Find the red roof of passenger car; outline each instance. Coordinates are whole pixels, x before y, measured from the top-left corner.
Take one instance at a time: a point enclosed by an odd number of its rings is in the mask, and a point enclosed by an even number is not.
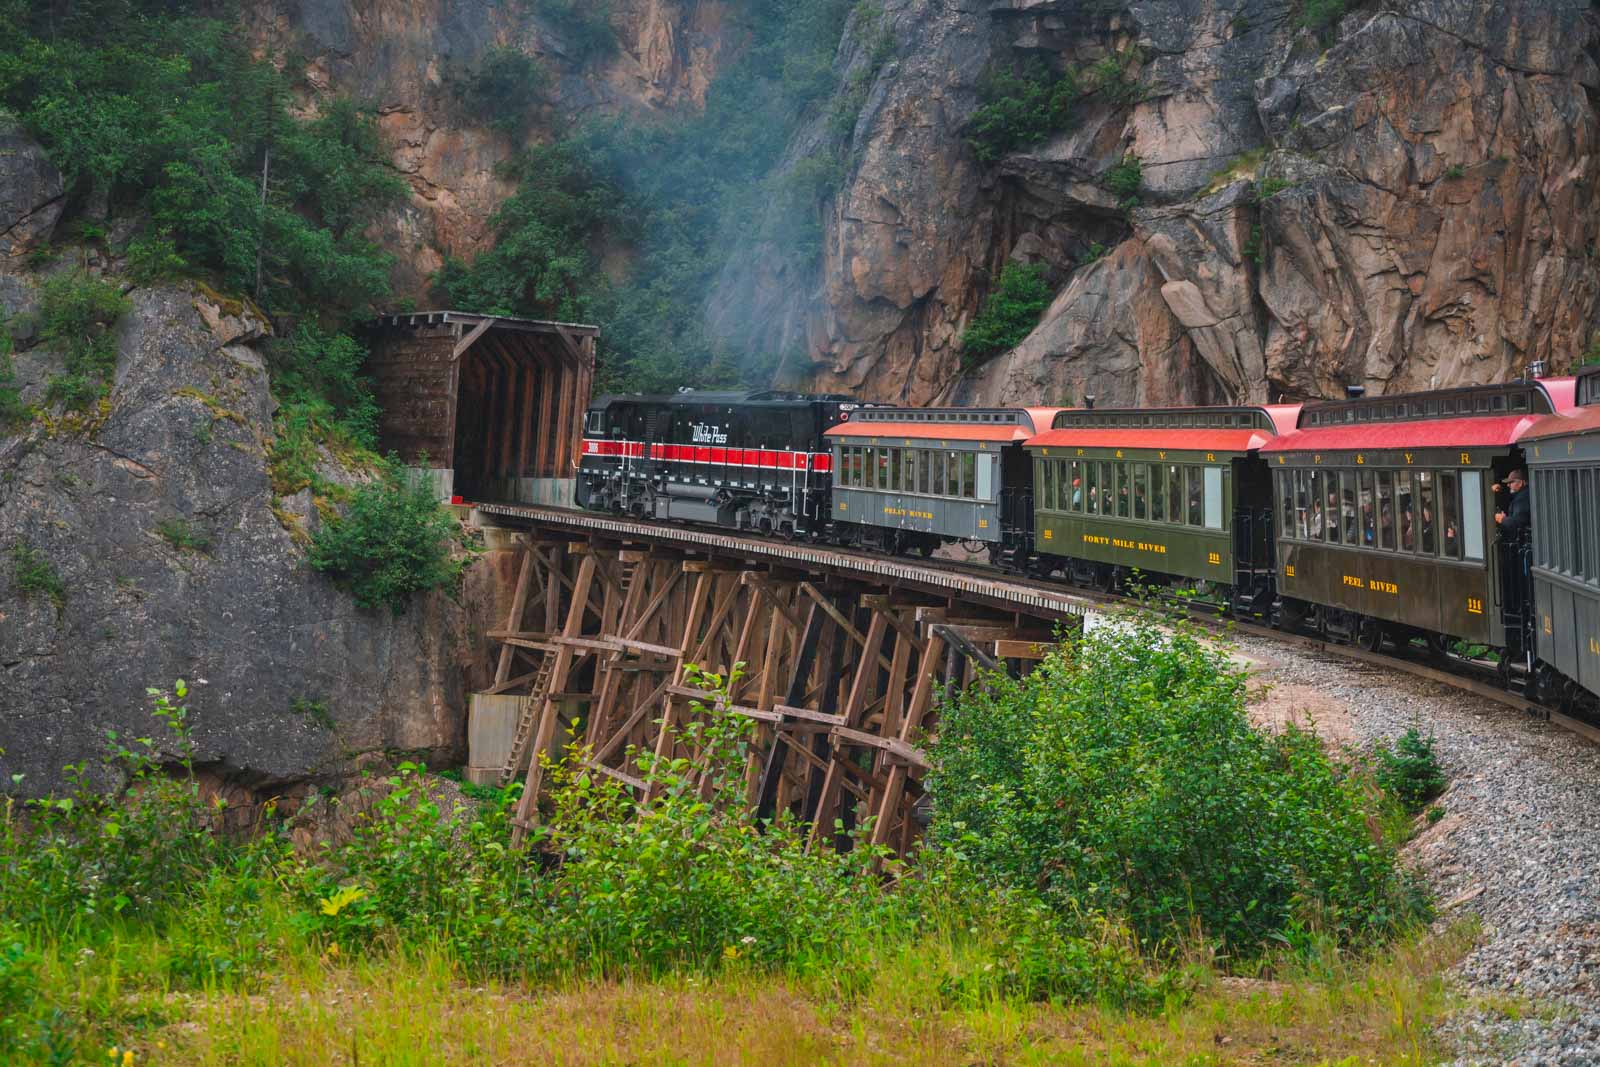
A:
[[[840,423],[826,431],[826,436],[835,437],[898,438],[904,439],[986,441],[1012,443],[1028,440],[1034,433],[1033,427],[1050,425],[1059,408],[1023,408],[1033,426],[1016,423],[942,422],[937,421],[893,422],[884,421],[850,420]]]
[[[1571,415],[1550,415],[1539,419],[1535,425],[1524,434],[1524,440],[1543,440],[1556,437],[1591,433],[1600,431],[1600,405],[1590,405],[1577,409]]]
[[[1304,429],[1276,438],[1262,448],[1263,452],[1318,452],[1509,446],[1516,443],[1542,417],[1535,415],[1501,415],[1407,421],[1355,423]]]
[[[1047,431],[1028,439],[1028,447],[1084,447],[1244,453],[1262,448],[1265,443],[1274,439],[1272,433],[1264,429],[1208,428],[1167,429],[1143,427],[1066,427]]]

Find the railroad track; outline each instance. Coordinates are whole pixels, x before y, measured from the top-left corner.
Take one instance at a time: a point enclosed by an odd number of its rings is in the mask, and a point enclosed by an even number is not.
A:
[[[877,577],[934,592],[940,592],[1056,618],[1085,615],[1091,611],[1134,604],[1136,598],[1010,574],[962,561],[936,558],[923,561],[877,556],[842,547],[753,535],[732,535],[709,528],[683,527],[567,509],[511,504],[476,504],[475,509],[484,514],[546,526],[603,533],[627,539],[644,539],[688,548],[766,558],[781,564],[799,564],[827,571]],[[1356,662],[1380,666],[1478,696],[1544,719],[1589,741],[1600,745],[1600,727],[1554,710],[1484,681],[1397,654],[1370,651],[1301,632],[1287,631],[1210,612],[1189,611],[1191,620],[1214,631],[1244,634]],[[1452,664],[1462,670],[1483,671],[1474,661],[1457,660]]]

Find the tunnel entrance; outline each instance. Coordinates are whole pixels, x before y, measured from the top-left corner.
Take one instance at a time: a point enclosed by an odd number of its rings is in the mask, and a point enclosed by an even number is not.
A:
[[[582,425],[593,377],[598,327],[449,311],[387,316],[371,326],[369,367],[381,407],[380,448],[397,453],[408,465],[435,484],[441,498],[467,502],[494,501],[571,506],[574,466],[580,455]]]

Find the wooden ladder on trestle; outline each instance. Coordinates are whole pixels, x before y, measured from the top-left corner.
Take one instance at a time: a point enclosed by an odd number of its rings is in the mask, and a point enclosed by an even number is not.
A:
[[[540,656],[538,665],[529,694],[522,703],[507,762],[500,772],[499,785],[503,788],[509,785],[518,773],[531,745],[544,705],[548,697],[553,675],[555,655],[550,652],[542,652]]]

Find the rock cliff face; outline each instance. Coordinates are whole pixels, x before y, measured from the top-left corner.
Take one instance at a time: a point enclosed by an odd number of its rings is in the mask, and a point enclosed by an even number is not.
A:
[[[404,617],[363,611],[305,563],[304,554],[273,513],[263,445],[271,433],[271,402],[258,342],[262,325],[186,288],[135,290],[117,331],[118,363],[110,401],[83,425],[39,421],[20,436],[0,437],[0,720],[0,781],[21,772],[25,794],[58,786],[64,765],[86,760],[102,782],[107,728],[129,738],[153,733],[144,688],[189,680],[198,758],[235,782],[266,784],[341,772],[355,755],[404,749],[444,763],[459,753],[464,737],[465,602],[438,595],[418,599]],[[45,375],[60,369],[52,354],[35,347],[15,360],[25,396],[34,398]],[[21,283],[3,301],[8,312],[27,313],[32,283]],[[58,594],[21,574],[25,564],[53,576]]]
[[[769,278],[741,263],[712,300],[712,322],[728,321],[727,305],[762,311],[729,335],[751,346],[809,353],[809,363],[788,367],[814,384],[907,402],[1067,401],[1092,391],[1105,402],[1152,403],[1329,395],[1352,383],[1380,392],[1508,378],[1537,358],[1564,367],[1585,344],[1596,317],[1595,17],[1583,0],[1425,0],[1356,4],[1322,35],[1300,24],[1299,5],[1271,0],[966,0],[896,0],[885,5],[897,55],[877,76],[851,144],[851,166],[828,219],[828,247],[814,279]],[[1035,55],[1078,66],[1132,47],[1143,98],[1127,107],[1089,96],[1070,131],[983,168],[965,142],[985,67]],[[1049,263],[1060,290],[1038,329],[1013,352],[964,375],[957,341],[1008,257]],[[1100,181],[1127,154],[1143,161],[1142,206],[1123,211]],[[1091,261],[1094,244],[1112,251]]]
[[[425,303],[429,277],[449,255],[469,258],[487,244],[489,215],[514,189],[495,170],[523,143],[545,141],[560,124],[585,114],[659,110],[700,105],[730,36],[725,0],[617,0],[609,6],[617,46],[587,56],[561,25],[540,14],[539,4],[522,0],[262,0],[244,6],[251,37],[262,54],[294,58],[304,109],[312,113],[326,93],[346,94],[375,108],[396,167],[412,187],[409,202],[378,226],[373,236],[397,255],[394,279],[397,297]],[[456,88],[489,50],[512,46],[538,58],[551,79],[543,102],[518,134],[490,128],[490,116],[464,113]]]

